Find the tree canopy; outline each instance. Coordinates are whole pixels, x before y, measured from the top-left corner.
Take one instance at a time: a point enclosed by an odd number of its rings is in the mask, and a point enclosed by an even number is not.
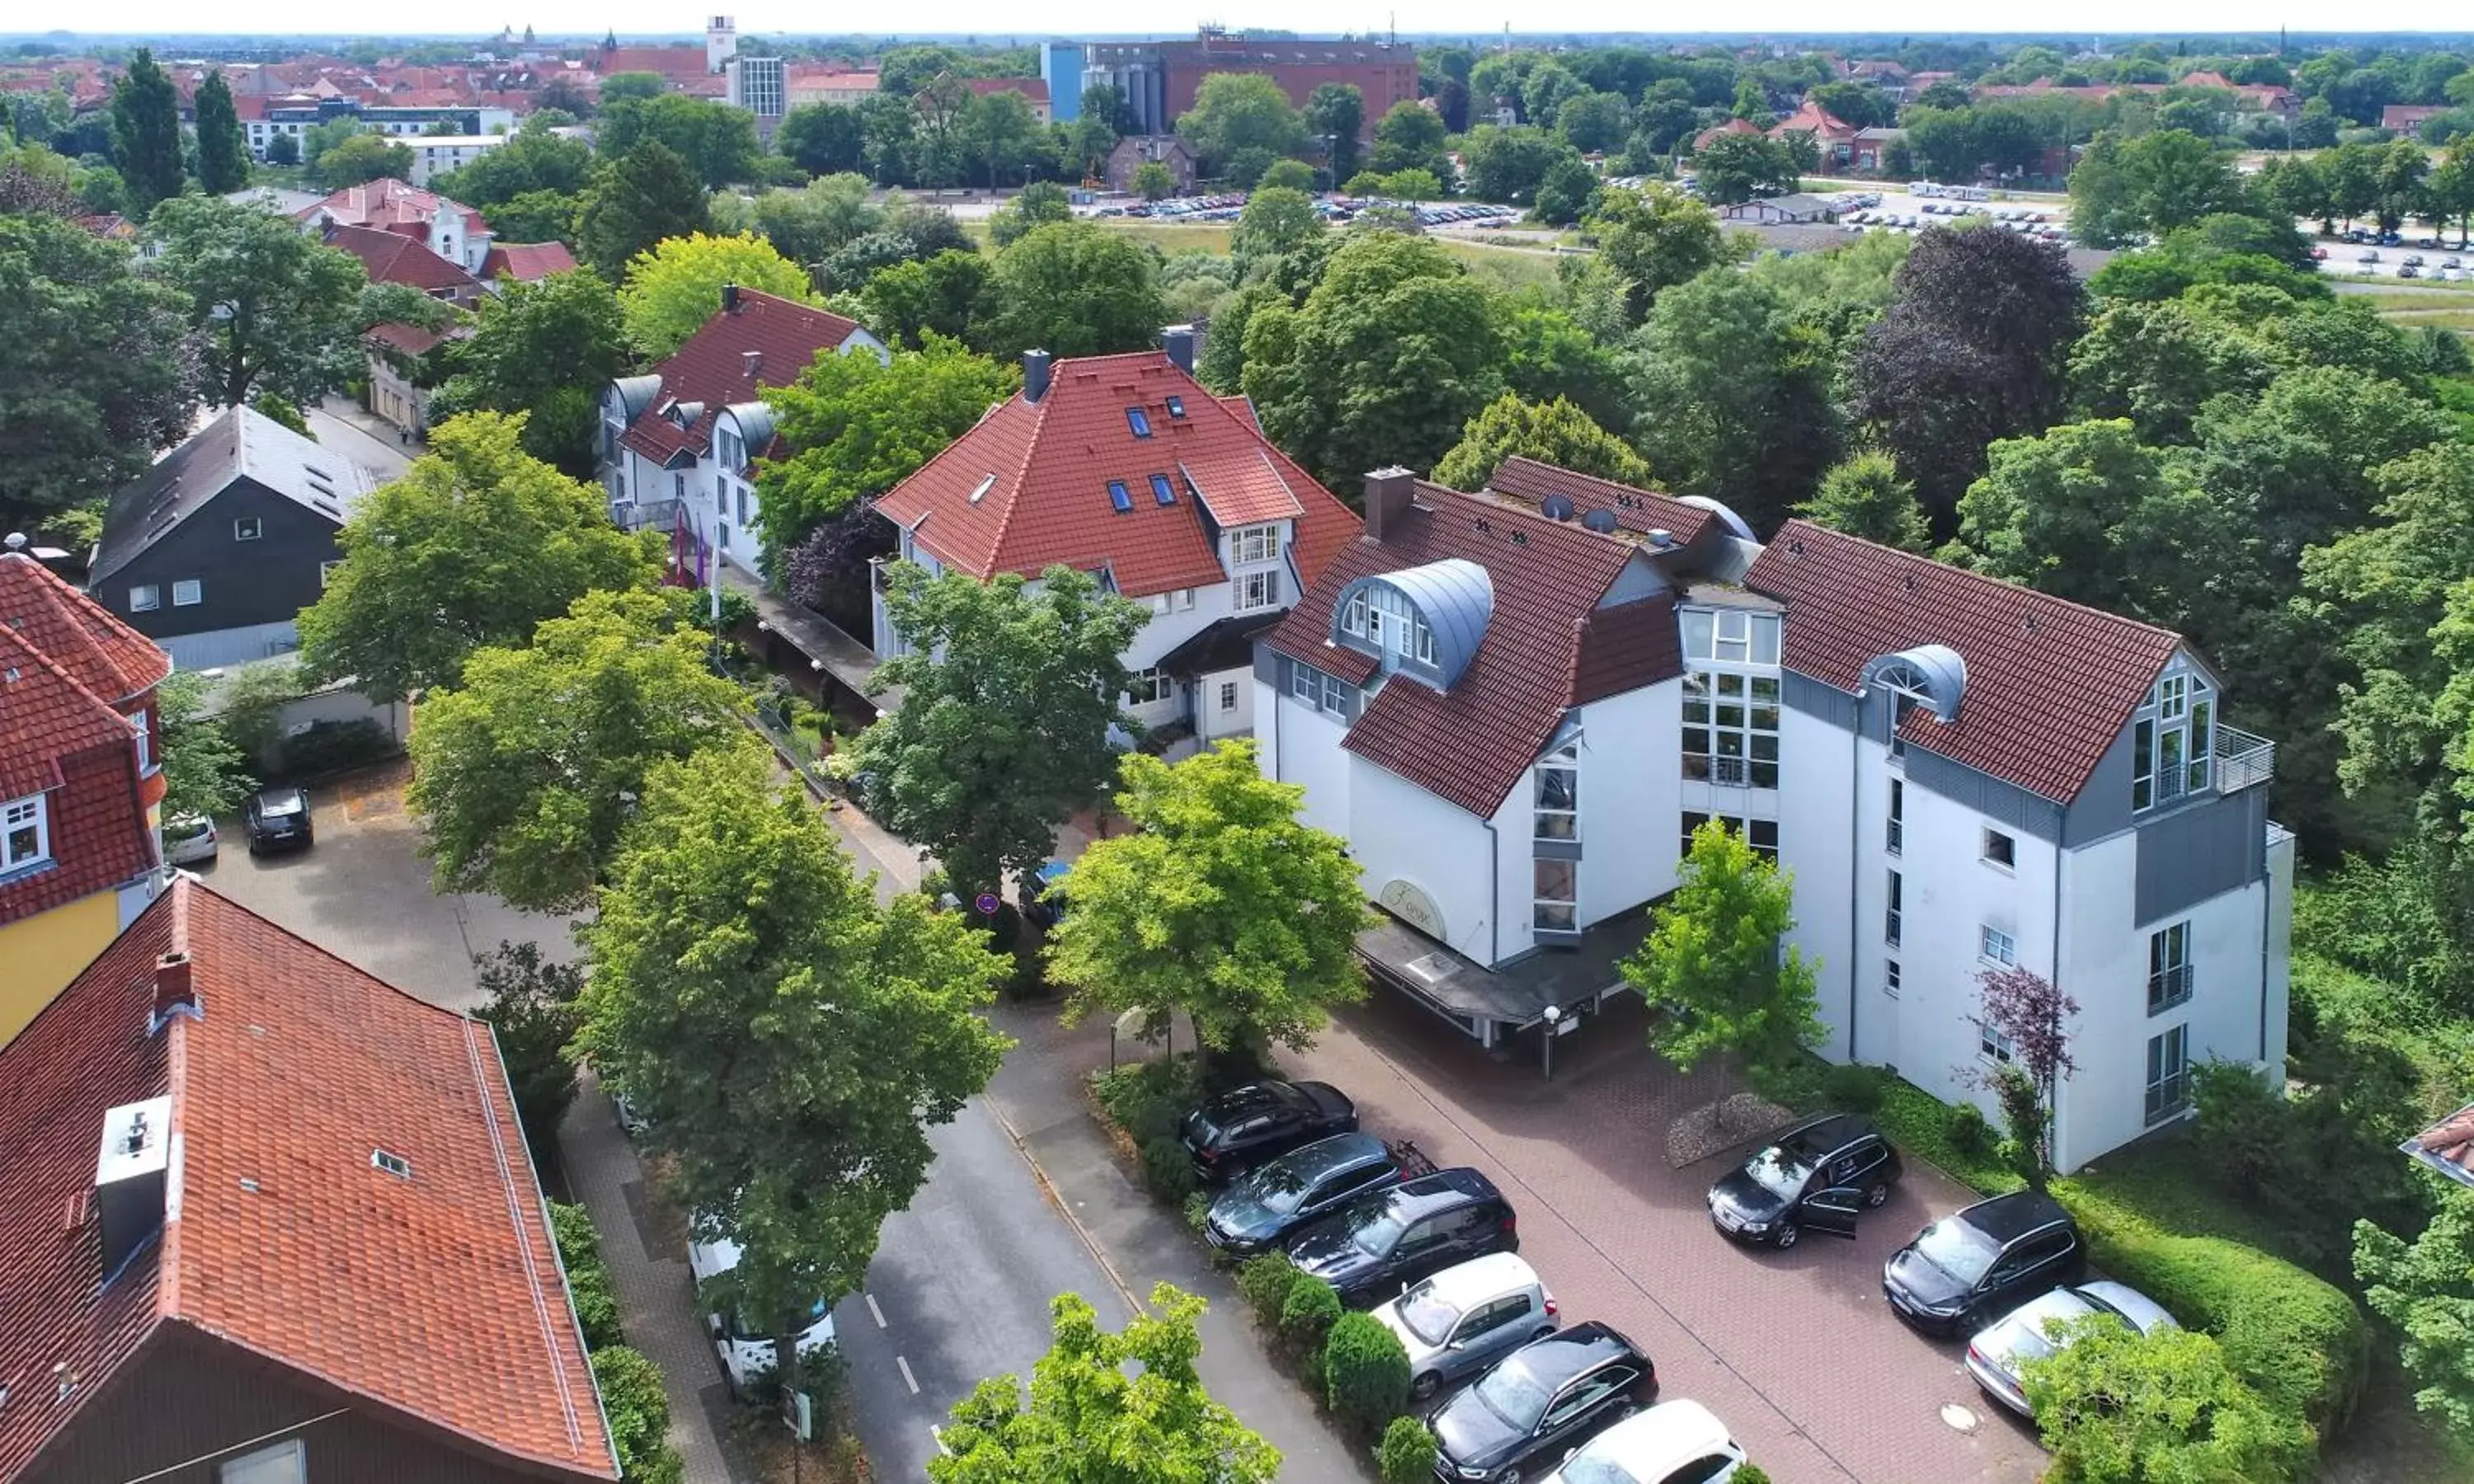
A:
[[[577,226],[577,250],[583,260],[615,281],[630,262],[664,240],[704,232],[710,221],[705,190],[687,160],[658,139],[647,139],[626,154],[605,160],[596,170]]]
[[[1742,837],[1718,819],[1699,826],[1679,870],[1679,888],[1655,911],[1654,927],[1641,947],[1621,965],[1621,972],[1655,1013],[1652,1048],[1684,1072],[1710,1054],[1738,1054],[1755,1063],[1773,1061],[1821,1037],[1813,969],[1783,938],[1792,923],[1792,879],[1757,854]]]
[[[1588,414],[1564,397],[1540,405],[1507,392],[1469,420],[1460,441],[1434,465],[1434,481],[1459,490],[1475,491],[1484,486],[1503,460],[1516,455],[1537,459],[1562,467],[1641,488],[1653,482],[1649,467],[1633,449],[1593,421]]]
[[[198,337],[198,390],[211,403],[235,406],[264,389],[305,406],[341,384],[362,365],[352,316],[367,277],[358,260],[305,234],[289,218],[210,197],[183,197],[164,203],[149,223],[161,250],[153,266],[157,275],[187,301],[187,321]]]
[[[1025,349],[1043,348],[1061,358],[1128,351],[1150,346],[1166,319],[1154,259],[1137,243],[1089,222],[1074,221],[1038,226],[998,254],[975,322],[973,339],[1001,361],[1017,358]]]
[[[781,254],[767,240],[750,233],[720,237],[695,233],[666,239],[630,260],[618,297],[628,336],[646,359],[664,360],[719,310],[722,286],[736,285],[801,302],[813,302],[806,271]]]
[[[2028,1357],[2022,1368],[2023,1384],[2054,1464],[2050,1477],[2070,1484],[2148,1480],[2241,1480],[2247,1484],[2274,1484],[2306,1475],[2314,1442],[2301,1420],[2279,1414],[2234,1373],[2217,1341],[2202,1332],[2169,1327],[2143,1334],[2109,1314],[2091,1314],[2066,1325],[2052,1352]]]
[[[510,281],[481,302],[472,333],[446,348],[447,379],[433,395],[430,413],[433,423],[473,410],[527,414],[521,441],[524,451],[577,478],[591,477],[595,467],[601,399],[609,383],[631,362],[619,300],[605,279],[580,269],[530,282]]]
[[[1253,151],[1264,166],[1278,157],[1303,156],[1308,142],[1308,122],[1271,76],[1252,73],[1213,73],[1205,76],[1197,90],[1192,109],[1176,119],[1176,132],[1194,152],[1205,175],[1229,173],[1241,155]]]
[[[184,185],[182,131],[176,86],[147,47],[140,46],[132,56],[126,74],[114,82],[109,109],[113,159],[128,191],[129,215],[144,220],[158,202],[180,195]]]

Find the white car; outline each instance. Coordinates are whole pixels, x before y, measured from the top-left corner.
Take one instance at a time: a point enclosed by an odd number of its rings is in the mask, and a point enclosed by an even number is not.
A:
[[[1566,1457],[1558,1469],[1540,1479],[1539,1484],[1716,1484],[1734,1475],[1746,1457],[1722,1422],[1701,1404],[1688,1399],[1663,1402],[1619,1422]]]
[[[218,853],[219,835],[214,822],[206,816],[190,813],[173,815],[167,818],[162,826],[163,859],[167,865],[184,865],[216,860]]]
[[[735,1309],[707,1309],[706,1324],[734,1399],[748,1396],[752,1380],[774,1365],[775,1341],[771,1332],[750,1325]],[[689,1263],[701,1299],[705,1285],[737,1268],[743,1252],[739,1243],[725,1238],[710,1242],[690,1241]],[[820,1299],[812,1309],[812,1323],[796,1339],[800,1352],[834,1342],[836,1330],[829,1307]]]
[[[1496,1253],[1447,1268],[1419,1282],[1371,1312],[1399,1338],[1410,1359],[1413,1399],[1423,1402],[1443,1385],[1483,1369],[1510,1351],[1551,1333],[1558,1326],[1556,1302],[1526,1260],[1512,1253]]]
[[[2050,1355],[2057,1348],[2047,1328],[2098,1313],[2110,1315],[2144,1333],[2178,1326],[2170,1313],[2139,1292],[2116,1281],[2095,1281],[2073,1287],[2058,1287],[2022,1305],[1976,1335],[1969,1345],[1964,1365],[1982,1390],[2014,1412],[2032,1418],[2032,1410],[2022,1387],[2021,1369],[2027,1360]]]

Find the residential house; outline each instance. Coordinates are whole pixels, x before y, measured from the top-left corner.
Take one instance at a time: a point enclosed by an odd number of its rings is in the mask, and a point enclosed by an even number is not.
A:
[[[2383,108],[2379,128],[2400,136],[2415,137],[2428,120],[2453,110],[2446,105],[2388,105]]]
[[[579,266],[565,243],[552,241],[547,243],[519,244],[494,243],[485,256],[479,276],[485,284],[495,289],[503,280],[534,282],[557,274],[574,271]]]
[[[982,580],[1008,573],[1034,579],[1056,563],[1098,574],[1110,590],[1150,607],[1152,616],[1123,658],[1135,682],[1128,708],[1169,756],[1253,729],[1256,700],[1250,681],[1253,637],[1292,606],[1358,533],[1357,517],[1267,440],[1243,397],[1218,398],[1192,376],[1193,335],[1181,326],[1166,332],[1163,350],[1054,361],[1041,350],[1025,354],[1023,388],[874,505],[898,530],[898,556],[934,572],[959,571]],[[874,608],[874,649],[882,658],[909,648],[886,614],[880,586]]]
[[[853,69],[837,64],[828,64],[788,67],[785,80],[786,107],[792,108],[817,104],[840,107],[855,107],[873,97],[879,89],[880,74],[873,70]]]
[[[1108,189],[1118,192],[1133,192],[1136,174],[1145,163],[1157,162],[1168,167],[1174,186],[1173,194],[1190,194],[1198,176],[1198,159],[1181,139],[1173,134],[1129,135],[1120,139],[1108,155],[1104,169],[1104,180]]]
[[[334,227],[366,227],[409,238],[470,275],[480,271],[495,236],[478,211],[396,179],[384,178],[338,190],[295,214],[306,228],[322,233]]]
[[[192,1484],[541,1484],[618,1478],[616,1452],[494,1032],[486,1023],[411,997],[179,874],[157,901],[1,1052],[0,1257],[11,1278],[0,1289],[0,1478],[40,1484],[152,1479]]]
[[[360,260],[371,283],[395,283],[413,288],[428,296],[469,309],[478,303],[484,285],[473,274],[404,234],[369,227],[329,224],[321,234],[326,246],[349,252]]]
[[[432,384],[429,353],[448,341],[470,333],[464,326],[443,334],[399,322],[388,322],[374,326],[362,335],[371,412],[409,438],[425,435]]]
[[[12,536],[0,555],[0,1046],[8,1042],[139,915],[158,892],[161,880],[158,810],[166,789],[157,748],[157,689],[173,668],[168,656],[24,551],[24,538]]]
[[[1019,94],[1031,108],[1036,121],[1043,126],[1051,122],[1053,117],[1050,84],[1040,78],[999,77],[995,78],[970,78],[961,80],[975,96],[986,96],[1003,92]]]
[[[1825,223],[1832,219],[1835,208],[1828,200],[1809,195],[1795,193],[1725,205],[1718,208],[1718,214],[1723,220],[1764,225],[1781,225]]]
[[[503,144],[511,135],[503,132],[493,134],[419,135],[401,141],[414,156],[409,183],[425,189],[434,177],[472,163],[488,152]]]
[[[137,242],[140,234],[134,223],[116,213],[80,215],[74,219],[79,225],[103,239],[130,243]]]
[[[244,406],[228,409],[111,497],[88,576],[88,591],[119,620],[162,646],[183,668],[202,669],[245,662],[298,648],[298,611],[315,602],[343,557],[335,534],[375,480],[362,467]]]
[[[2221,724],[2219,681],[2178,635],[1792,520],[1764,548],[1731,512],[1513,459],[1474,496],[1388,471],[1369,479],[1365,531],[1257,648],[1256,728],[1266,773],[1305,786],[1304,818],[1347,838],[1385,922],[1361,943],[1374,974],[1491,1045],[1580,1017],[1622,984],[1615,966],[1647,931],[1640,908],[1671,892],[1692,829],[1720,819],[1793,875],[1796,921],[1788,939],[1817,969],[1826,1057],[1890,1065],[1937,1096],[1993,1107],[1984,1080],[2016,1050],[1983,1024],[1982,973],[2023,968],[2055,983],[2081,1007],[2069,1030],[2076,1069],[2057,1092],[2055,1162],[2067,1170],[2189,1113],[2193,1066],[2219,1057],[2283,1074],[2292,844],[2265,815],[2273,746]]]
[[[791,382],[821,354],[865,352],[885,360],[889,351],[868,331],[842,316],[755,290],[724,285],[716,313],[652,372],[613,381],[603,395],[599,471],[620,524],[670,532],[681,573],[703,582],[716,556],[749,573],[758,571],[759,554],[754,462],[777,446],[772,416],[763,391]]]
[[[1856,170],[1870,174],[1883,174],[1892,146],[1904,142],[1906,132],[1903,128],[1872,127],[1857,131],[1853,141],[1850,164]]]
[[[1831,114],[1818,103],[1807,97],[1795,112],[1766,131],[1771,138],[1778,139],[1793,133],[1809,134],[1817,149],[1820,161],[1825,168],[1849,166],[1853,160],[1857,129]]]
[[[1740,134],[1758,134],[1763,132],[1759,127],[1744,119],[1732,117],[1721,124],[1702,132],[1693,138],[1691,149],[1696,155],[1720,138]]]

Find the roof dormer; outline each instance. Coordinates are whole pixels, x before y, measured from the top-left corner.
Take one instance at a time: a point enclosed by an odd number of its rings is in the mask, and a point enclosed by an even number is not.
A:
[[[1386,674],[1398,670],[1440,691],[1448,691],[1477,654],[1492,615],[1495,590],[1485,567],[1466,559],[1454,558],[1354,580],[1341,590],[1334,608],[1330,641],[1378,659]]]

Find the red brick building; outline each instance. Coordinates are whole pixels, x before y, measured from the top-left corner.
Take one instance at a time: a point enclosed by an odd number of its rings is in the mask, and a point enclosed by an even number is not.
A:
[[[1395,104],[1418,99],[1418,68],[1414,46],[1373,41],[1258,40],[1206,27],[1194,41],[1093,44],[1086,50],[1084,85],[1110,84],[1124,90],[1144,133],[1173,132],[1176,118],[1191,109],[1203,79],[1213,73],[1256,73],[1271,77],[1296,106],[1304,107],[1316,88],[1328,83],[1358,86],[1364,101],[1364,131],[1369,138],[1374,126]]]

